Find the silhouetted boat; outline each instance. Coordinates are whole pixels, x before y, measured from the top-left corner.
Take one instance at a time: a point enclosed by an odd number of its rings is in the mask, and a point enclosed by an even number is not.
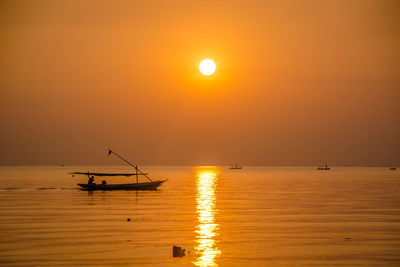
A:
[[[396,170],[398,168],[394,167],[390,167],[392,168],[389,168],[389,170]]]
[[[166,180],[161,181],[148,182],[140,183],[120,184],[76,184],[81,187],[85,190],[91,191],[100,190],[156,190],[160,185],[166,181]]]
[[[231,166],[230,169],[242,169],[243,167],[238,165],[238,164]]]
[[[92,191],[99,190],[155,190],[163,183],[168,180],[153,181],[149,178],[146,173],[143,173],[137,166],[132,164],[128,161],[109,149],[108,155],[113,154],[115,155],[131,166],[135,169],[135,173],[111,173],[77,172],[69,173],[73,175],[86,175],[90,178],[87,184],[76,184],[84,190]],[[127,177],[134,176],[136,177],[136,183],[114,184],[109,184],[104,180],[101,184],[97,184],[93,182],[94,180],[94,176],[99,176],[103,177],[108,176],[108,177],[119,176],[123,176]],[[138,180],[139,175],[146,177],[150,182],[143,182],[139,183],[139,178]]]
[[[327,165],[324,167],[317,167],[317,170],[330,170],[330,166],[329,168]]]

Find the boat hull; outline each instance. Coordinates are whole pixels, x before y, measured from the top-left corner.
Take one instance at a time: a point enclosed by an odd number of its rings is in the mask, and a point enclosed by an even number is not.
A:
[[[76,184],[81,187],[82,190],[92,191],[103,190],[101,191],[120,190],[156,190],[162,183],[166,181],[167,180],[162,180],[164,181],[160,181],[141,183],[121,184],[104,184],[106,185],[100,184]]]

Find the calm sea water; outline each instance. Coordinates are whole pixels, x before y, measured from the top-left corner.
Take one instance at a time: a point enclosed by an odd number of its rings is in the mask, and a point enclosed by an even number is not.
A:
[[[246,167],[241,170],[231,170],[227,167],[144,167],[153,178],[170,179],[156,191],[129,191],[87,192],[78,190],[74,184],[87,181],[85,177],[71,177],[67,172],[80,170],[105,171],[129,171],[123,167],[93,167],[0,167],[0,265],[5,266],[81,266],[89,265],[106,266],[263,266],[287,265],[320,266],[356,265],[365,266],[400,266],[400,171],[390,171],[385,168],[334,168],[329,171],[318,171],[313,168]],[[190,251],[184,258],[172,258],[172,245],[182,246]],[[125,183],[127,178],[121,178]]]

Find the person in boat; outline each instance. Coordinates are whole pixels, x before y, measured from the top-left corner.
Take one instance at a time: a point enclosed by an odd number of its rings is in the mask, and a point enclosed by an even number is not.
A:
[[[106,185],[107,183],[106,179],[105,181],[104,179],[102,182],[102,185]]]
[[[94,176],[92,176],[88,179],[88,183],[89,185],[94,184]]]

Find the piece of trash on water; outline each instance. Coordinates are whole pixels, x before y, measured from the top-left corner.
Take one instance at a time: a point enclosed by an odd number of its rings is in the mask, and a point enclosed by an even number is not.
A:
[[[352,238],[350,237],[345,237],[346,240],[350,240]]]
[[[185,252],[186,250],[181,247],[177,246],[173,246],[173,257],[181,257],[185,256]]]
[[[131,218],[127,218],[127,221],[130,222],[131,220]]]

